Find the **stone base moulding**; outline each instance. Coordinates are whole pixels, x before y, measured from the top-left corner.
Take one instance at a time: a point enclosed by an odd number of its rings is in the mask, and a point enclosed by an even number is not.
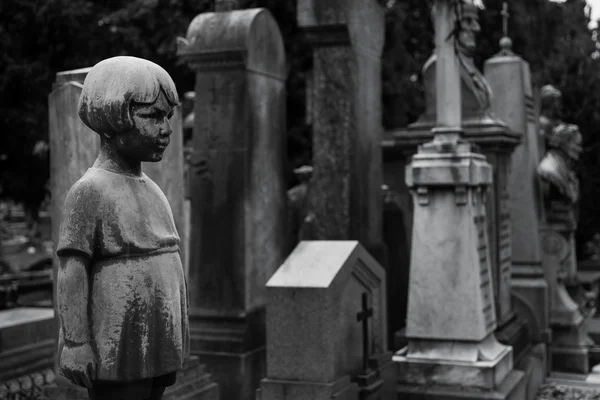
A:
[[[512,357],[512,348],[505,346],[498,356],[490,361],[477,361],[473,362],[450,360],[421,359],[407,356],[408,348],[403,349],[394,355],[393,360],[397,366],[397,394],[408,400],[473,399],[525,399],[525,387],[524,372],[513,370]]]

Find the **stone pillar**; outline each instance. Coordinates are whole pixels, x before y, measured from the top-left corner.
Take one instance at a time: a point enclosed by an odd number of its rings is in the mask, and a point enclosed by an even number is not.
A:
[[[191,244],[189,277],[191,341],[192,353],[200,356],[221,386],[224,399],[254,399],[254,392],[265,372],[265,324],[266,282],[284,260],[286,247],[286,187],[284,178],[286,58],[281,33],[271,14],[265,8],[199,14],[190,24],[186,38],[180,38],[178,54],[196,73],[193,146],[193,157],[190,169],[191,187]]]
[[[385,252],[382,236],[382,216],[383,206],[381,194],[382,176],[381,141],[382,137],[381,112],[381,57],[384,40],[384,10],[375,0],[344,0],[332,1],[298,0],[298,23],[313,47],[313,66],[307,86],[308,94],[308,120],[312,122],[313,140],[313,173],[308,209],[314,216],[314,239],[325,240],[358,240],[385,266]]]
[[[495,339],[496,317],[493,296],[491,265],[485,205],[485,191],[492,182],[492,169],[483,155],[474,153],[470,144],[462,140],[461,91],[459,85],[446,84],[447,81],[461,82],[452,40],[447,40],[455,25],[455,17],[449,0],[436,0],[435,5],[437,105],[438,109],[432,141],[421,146],[407,168],[406,183],[413,193],[414,213],[408,312],[406,334],[410,344],[393,356],[398,368],[398,394],[406,395],[418,391],[421,399],[448,398],[472,398],[483,390],[500,399],[523,399],[524,393],[523,373],[513,370],[512,348],[501,344]]]
[[[528,322],[530,338],[536,342],[550,343],[548,286],[544,278],[541,260],[540,223],[543,217],[543,211],[540,184],[536,171],[540,158],[538,146],[538,125],[530,75],[529,64],[510,50],[510,39],[506,38],[500,43],[505,47],[500,53],[485,63],[485,74],[494,92],[492,107],[497,116],[506,122],[511,130],[519,134],[521,138],[521,144],[514,150],[510,165],[511,172],[508,182],[510,225],[512,256],[511,280],[513,295],[519,297],[519,303],[525,305],[536,319]]]
[[[50,159],[51,225],[52,241],[55,247],[58,242],[59,227],[66,195],[71,186],[79,179],[94,162],[98,154],[100,146],[100,136],[87,127],[80,119],[78,113],[78,104],[85,77],[91,68],[83,68],[77,70],[58,72],[52,90],[48,97],[49,109],[49,149]],[[53,302],[56,314],[56,287],[53,287]],[[53,250],[53,265],[58,266],[58,258]],[[55,336],[57,341],[59,329],[58,319],[56,319]],[[57,274],[56,266],[53,272],[53,285],[55,286]],[[58,359],[54,367],[58,367]]]

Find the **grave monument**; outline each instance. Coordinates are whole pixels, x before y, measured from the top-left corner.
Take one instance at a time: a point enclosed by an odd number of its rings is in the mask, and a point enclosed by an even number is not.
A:
[[[307,212],[311,215],[312,240],[357,240],[385,266],[385,252],[382,236],[382,165],[380,143],[382,138],[381,109],[381,57],[384,41],[384,10],[376,0],[339,0],[333,1],[299,0],[297,7],[298,24],[312,48],[313,62],[307,83],[307,117],[312,126],[313,156],[312,165],[313,171]]]
[[[436,0],[434,4],[436,55],[435,71],[436,77],[436,127],[432,130],[433,140],[420,146],[407,169],[406,183],[413,193],[414,207],[409,295],[406,334],[409,345],[396,353],[393,359],[397,367],[397,393],[408,399],[433,399],[441,396],[454,399],[471,398],[476,395],[480,398],[524,399],[525,387],[522,372],[513,370],[512,347],[500,344],[495,338],[496,320],[485,202],[485,192],[492,183],[492,168],[483,155],[474,152],[472,146],[462,138],[462,117],[460,59],[455,53],[455,40],[472,38],[468,30],[464,35],[453,31],[457,21],[465,21],[463,1]]]
[[[528,390],[527,399],[535,398],[536,392],[549,370],[547,351],[551,338],[549,318],[548,286],[544,277],[541,259],[540,225],[543,218],[543,211],[539,178],[536,172],[537,165],[540,159],[537,111],[530,76],[529,64],[512,51],[512,42],[508,35],[508,9],[504,2],[502,13],[504,17],[504,35],[500,42],[501,51],[485,62],[485,74],[494,93],[492,100],[492,109],[497,116],[507,122],[510,129],[520,135],[521,142],[515,149],[511,158],[508,184],[510,220],[512,241],[511,293],[513,308],[521,323],[527,323],[527,334],[522,336],[518,346],[525,349],[514,364],[525,371]]]
[[[488,221],[487,225],[494,297],[493,301],[497,316],[497,333],[503,342],[515,346],[515,350],[520,353],[527,335],[523,328],[523,324],[516,321],[511,302],[511,231],[508,182],[510,175],[510,158],[513,150],[520,142],[519,136],[494,114],[492,107],[493,92],[487,77],[476,68],[473,58],[473,52],[476,45],[476,35],[480,30],[478,13],[480,9],[471,1],[466,1],[461,5],[460,28],[456,41],[457,51],[457,66],[460,76],[458,85],[461,95],[462,130],[465,138],[479,147],[492,167],[493,181],[489,186],[485,206]],[[393,172],[398,176],[405,171],[404,164],[420,145],[432,139],[432,128],[436,126],[437,104],[437,78],[435,72],[439,57],[436,50],[423,67],[423,82],[425,90],[426,110],[417,121],[406,128],[389,132],[384,143],[384,150],[389,172],[385,173],[386,182],[394,191],[398,192],[400,202],[406,205],[407,218],[412,218],[412,208],[406,185],[398,177],[394,178],[390,176]]]
[[[389,354],[387,350],[387,300],[384,268],[356,241],[301,241],[267,284],[268,303],[267,308],[267,373],[257,393],[257,400],[289,400],[341,398],[349,400],[376,399],[389,400],[396,398],[394,383],[394,369],[389,367]]]
[[[284,173],[285,99],[286,60],[282,37],[276,22],[268,10],[261,8],[240,10],[238,1],[216,1],[215,12],[198,14],[190,24],[185,38],[178,39],[178,55],[196,74],[193,136],[192,141],[193,152],[189,171],[191,183],[191,241],[189,274],[190,306],[191,352],[200,356],[219,383],[223,399],[251,400],[265,370],[265,324],[266,282],[284,260],[286,248],[286,198]]]
[[[546,152],[538,166],[537,172],[542,182],[543,203],[546,218],[541,235],[542,259],[550,296],[550,320],[553,332],[553,339],[550,348],[553,370],[586,374],[590,372],[589,355],[589,348],[593,343],[587,334],[589,321],[595,312],[595,308],[587,309],[576,303],[567,290],[565,283],[575,283],[577,279],[577,271],[574,236],[577,222],[576,207],[579,197],[579,183],[574,169],[581,153],[581,133],[576,125],[564,123],[560,118],[561,92],[549,85],[542,88],[543,111],[541,128],[545,138]]]

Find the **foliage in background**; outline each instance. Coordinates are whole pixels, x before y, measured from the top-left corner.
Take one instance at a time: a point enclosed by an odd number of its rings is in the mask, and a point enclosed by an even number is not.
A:
[[[585,245],[600,229],[600,169],[599,149],[600,141],[597,131],[600,126],[600,56],[596,33],[588,29],[589,15],[585,0],[568,0],[562,4],[546,0],[507,0],[510,16],[508,25],[509,35],[513,41],[513,51],[530,63],[534,89],[550,82],[563,92],[565,121],[579,125],[584,139],[584,149],[579,170],[581,186],[580,218],[577,237],[579,256],[586,256]],[[422,66],[433,50],[433,33],[429,11],[432,1],[398,0],[388,12],[386,22],[386,46],[384,50],[384,126],[389,129],[405,126],[413,121],[424,111],[422,82],[420,72]],[[478,66],[482,69],[484,61],[499,51],[499,40],[502,36],[502,0],[484,0],[486,9],[480,12],[481,32],[478,36],[478,45],[475,59]]]
[[[0,130],[4,137],[0,151],[0,196],[23,202],[29,209],[36,209],[44,199],[49,175],[47,158],[39,143],[48,140],[47,98],[56,72],[90,66],[105,58],[120,55],[130,55],[146,58],[163,66],[172,76],[181,94],[193,89],[193,73],[177,60],[175,38],[184,35],[190,22],[198,13],[213,10],[213,0],[114,0],[107,2],[92,0],[3,0],[0,4]],[[509,0],[509,34],[513,40],[513,50],[530,63],[534,86],[553,83],[564,92],[564,120],[580,125],[585,147],[580,170],[582,187],[581,216],[577,241],[582,244],[600,230],[600,211],[595,204],[600,192],[600,160],[597,156],[600,144],[595,131],[600,124],[600,69],[596,37],[587,27],[589,21],[584,0],[569,0],[560,4],[543,0]],[[413,122],[425,109],[420,71],[422,66],[433,50],[433,32],[430,12],[431,0],[390,0],[381,2],[386,4],[386,40],[383,59],[383,124],[386,129],[401,127]],[[284,38],[288,63],[287,100],[289,182],[294,183],[291,169],[311,161],[310,128],[305,122],[305,75],[311,64],[310,51],[298,29],[295,16],[297,0],[243,0],[243,7],[267,7],[278,22]],[[501,0],[484,0],[486,10],[480,12],[482,29],[475,58],[480,68],[486,59],[499,51],[498,42],[502,35]]]

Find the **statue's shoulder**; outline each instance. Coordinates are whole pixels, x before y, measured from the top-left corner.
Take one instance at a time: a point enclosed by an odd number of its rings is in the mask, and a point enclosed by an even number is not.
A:
[[[111,187],[110,183],[111,179],[111,176],[103,172],[103,170],[96,168],[89,168],[86,172],[78,181],[76,181],[67,193],[67,201],[72,200],[83,201],[96,200],[100,199],[105,191]]]

